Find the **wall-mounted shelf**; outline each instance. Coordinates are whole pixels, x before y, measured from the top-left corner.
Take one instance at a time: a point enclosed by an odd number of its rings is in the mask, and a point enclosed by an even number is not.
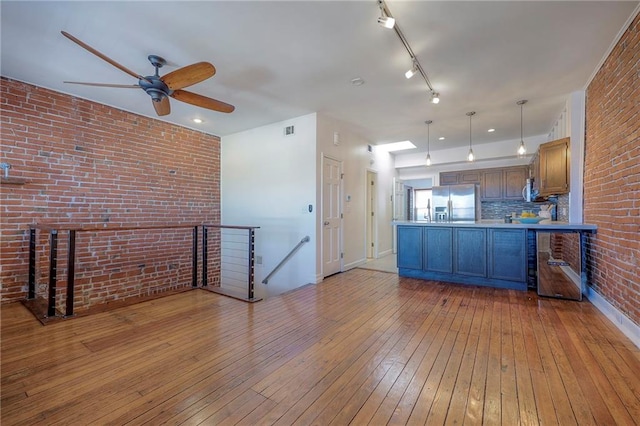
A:
[[[23,185],[27,183],[29,183],[30,182],[23,178],[13,177],[0,177],[0,183],[4,185]]]

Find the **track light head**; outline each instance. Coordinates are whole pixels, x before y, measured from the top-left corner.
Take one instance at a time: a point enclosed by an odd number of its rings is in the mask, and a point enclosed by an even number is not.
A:
[[[417,68],[415,65],[405,73],[405,77],[408,79],[412,78],[416,73],[417,72]]]
[[[395,19],[392,17],[386,16],[382,16],[378,18],[378,23],[382,26],[386,28],[391,29],[395,26]]]
[[[436,104],[437,104],[440,102],[439,93],[432,91],[431,96],[431,103]]]

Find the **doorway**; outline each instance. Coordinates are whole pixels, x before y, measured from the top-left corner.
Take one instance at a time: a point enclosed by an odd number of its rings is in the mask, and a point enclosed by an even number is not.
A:
[[[340,272],[342,269],[342,207],[341,203],[342,193],[342,163],[335,159],[323,155],[322,162],[322,262],[322,273],[324,277]]]

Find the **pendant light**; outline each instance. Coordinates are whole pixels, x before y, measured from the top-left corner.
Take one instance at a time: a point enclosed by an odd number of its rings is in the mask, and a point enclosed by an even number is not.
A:
[[[472,148],[472,116],[476,114],[476,113],[477,112],[473,111],[471,112],[467,112],[466,115],[469,116],[469,123],[470,121],[469,130],[469,152],[467,158],[468,162],[473,162],[475,158]]]
[[[434,121],[430,120],[425,121],[425,123],[426,125],[427,123],[428,133],[428,138],[427,143],[428,141],[427,149],[426,166],[431,166],[430,147],[430,124]]]
[[[529,101],[525,100],[521,100],[516,103],[520,106],[521,112],[521,121],[520,125],[521,129],[521,139],[519,147],[517,151],[519,157],[523,157],[526,153],[526,147],[524,143],[523,136],[523,105],[527,103]]]

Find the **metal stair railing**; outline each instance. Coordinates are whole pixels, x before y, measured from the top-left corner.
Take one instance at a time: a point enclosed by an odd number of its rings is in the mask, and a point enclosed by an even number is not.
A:
[[[303,237],[298,243],[280,262],[261,282],[266,285],[272,276],[292,257],[299,249],[302,245],[310,241],[310,237],[308,236]]]

